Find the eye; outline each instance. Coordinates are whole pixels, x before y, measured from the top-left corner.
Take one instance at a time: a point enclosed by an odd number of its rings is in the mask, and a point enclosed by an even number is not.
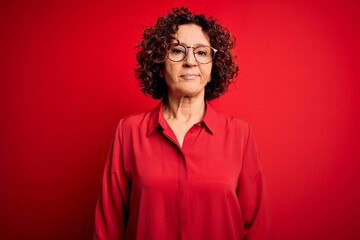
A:
[[[209,51],[206,47],[200,47],[195,49],[195,54],[200,57],[206,57],[208,55]]]
[[[175,47],[170,49],[170,53],[176,55],[185,54],[185,49],[180,47]]]
[[[203,51],[199,50],[201,51],[196,51],[196,54],[199,56],[206,56],[207,54],[207,52]]]

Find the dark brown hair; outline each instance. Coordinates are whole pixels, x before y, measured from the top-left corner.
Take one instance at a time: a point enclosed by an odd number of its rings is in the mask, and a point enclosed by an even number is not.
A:
[[[145,94],[150,95],[155,99],[167,98],[167,89],[165,80],[159,75],[163,68],[167,56],[168,46],[173,42],[175,34],[178,30],[179,25],[188,24],[195,24],[200,26],[205,33],[209,36],[211,46],[218,50],[213,61],[211,80],[205,87],[205,100],[211,100],[219,97],[227,91],[229,85],[237,75],[238,67],[234,60],[231,50],[235,47],[235,38],[230,34],[228,30],[221,26],[211,17],[207,17],[202,14],[193,14],[185,7],[173,9],[171,13],[157,19],[157,23],[153,26],[145,29],[143,34],[143,38],[137,46],[138,50],[136,57],[138,62],[137,68],[135,70],[136,76],[140,81],[140,85],[141,89]]]

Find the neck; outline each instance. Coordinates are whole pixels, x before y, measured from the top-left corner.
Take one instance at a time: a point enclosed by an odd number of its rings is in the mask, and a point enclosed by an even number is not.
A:
[[[199,121],[202,119],[205,112],[205,103],[204,98],[195,98],[195,99],[187,97],[174,98],[169,96],[165,105],[164,106],[164,115],[166,120],[175,120],[186,123],[194,123]]]

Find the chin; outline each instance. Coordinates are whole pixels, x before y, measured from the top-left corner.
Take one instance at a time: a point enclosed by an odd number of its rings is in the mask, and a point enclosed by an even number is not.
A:
[[[191,97],[189,98],[193,97],[196,97],[204,93],[201,92],[203,91],[181,91],[183,92],[179,92],[179,95],[183,97]]]

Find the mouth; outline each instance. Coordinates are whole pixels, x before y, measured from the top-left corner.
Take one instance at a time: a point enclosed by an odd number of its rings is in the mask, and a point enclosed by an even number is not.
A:
[[[180,77],[186,80],[192,80],[196,79],[199,75],[197,74],[182,74],[184,75],[180,75]]]

